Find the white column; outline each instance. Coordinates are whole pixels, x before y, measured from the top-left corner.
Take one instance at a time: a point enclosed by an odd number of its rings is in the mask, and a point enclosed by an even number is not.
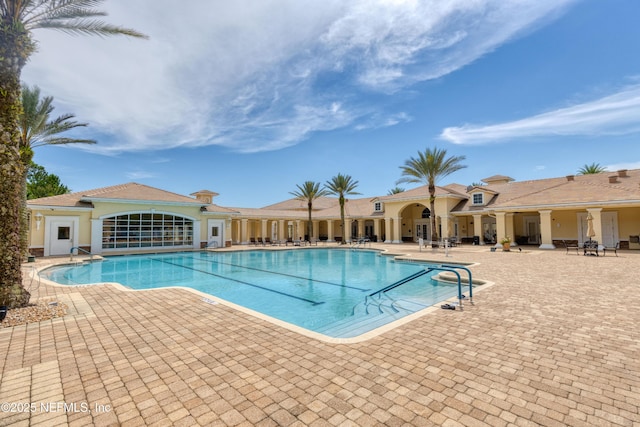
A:
[[[248,243],[247,229],[248,223],[248,219],[243,218],[242,220],[241,218],[241,233],[240,240],[242,245],[247,245]]]
[[[351,226],[352,220],[349,218],[345,218],[344,230],[342,230],[343,235],[342,238],[343,242],[351,243]]]
[[[510,244],[512,247],[517,245],[515,237],[514,220],[514,214],[512,213],[506,213],[505,221],[505,225],[506,235],[510,237],[511,239],[511,244]]]
[[[497,233],[496,240],[496,245],[499,246],[502,239],[507,236],[506,225],[506,212],[496,212],[496,235]],[[513,241],[513,236],[510,236],[512,239]]]
[[[480,245],[484,245],[483,233],[482,226],[482,215],[480,214],[475,214],[477,215],[473,215],[474,223],[474,236],[478,236],[479,238],[479,243]]]
[[[392,218],[388,217],[385,217],[385,239],[384,243],[393,243],[392,238]]]
[[[194,249],[200,249],[202,240],[201,231],[201,222],[200,220],[197,220],[193,221],[193,240],[192,244]],[[206,241],[206,236],[205,238],[205,243]]]
[[[382,237],[380,233],[381,229],[381,221],[383,221],[379,218],[373,220],[374,224],[374,236],[376,236],[379,242],[380,240],[381,242],[381,237]]]
[[[278,239],[281,240],[286,240],[286,226],[285,221],[284,219],[280,219],[278,222]]]
[[[541,249],[555,249],[555,245],[553,244],[552,231],[552,221],[551,216],[552,210],[539,210],[540,220],[541,243],[539,247]]]
[[[399,217],[394,219],[394,239],[392,243],[398,244],[402,243],[402,217]]]
[[[91,248],[90,252],[93,254],[102,254],[102,249],[103,219],[91,219]]]

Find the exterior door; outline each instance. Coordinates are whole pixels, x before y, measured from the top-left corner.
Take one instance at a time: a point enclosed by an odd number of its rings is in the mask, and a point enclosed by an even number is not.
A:
[[[618,235],[618,231],[617,212],[602,212],[602,244],[607,247],[614,247],[619,240]]]
[[[539,237],[540,233],[539,226],[539,217],[524,217],[525,225],[525,232],[528,239],[527,242],[529,244],[540,244]]]
[[[47,232],[45,246],[45,256],[70,255],[71,249],[77,246],[77,237],[79,222],[78,218],[64,217],[49,217],[45,219]]]
[[[414,226],[416,231],[415,240],[417,242],[422,238],[425,242],[429,242],[431,239],[430,227],[429,220],[420,220],[415,222]]]
[[[208,230],[207,247],[224,247],[224,225],[225,225],[223,220],[213,220],[209,219],[208,222]]]

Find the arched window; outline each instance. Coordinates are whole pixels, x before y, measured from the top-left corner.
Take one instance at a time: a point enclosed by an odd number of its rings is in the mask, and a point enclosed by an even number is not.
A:
[[[105,218],[103,219],[102,248],[106,249],[189,246],[193,246],[193,221],[187,218],[161,213],[131,213]]]
[[[426,218],[430,218],[430,210],[427,208],[426,208],[422,211],[421,218],[425,219]]]

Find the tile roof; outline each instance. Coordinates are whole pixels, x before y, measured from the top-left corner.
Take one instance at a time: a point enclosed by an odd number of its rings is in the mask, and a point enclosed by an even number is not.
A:
[[[605,172],[598,174],[577,175],[566,177],[496,184],[491,184],[477,188],[489,190],[497,195],[486,205],[485,209],[499,209],[557,207],[565,206],[636,203],[640,203],[640,169],[626,171],[626,176],[621,176],[616,172]],[[473,208],[468,200],[456,207],[455,211],[466,211],[477,210],[477,206]],[[610,178],[615,176],[615,182],[610,182]]]
[[[34,199],[28,201],[28,205],[33,206],[87,207],[92,207],[90,202],[97,202],[102,200],[117,201],[142,202],[153,202],[175,204],[198,205],[202,205],[202,202],[193,198],[137,183],[128,183],[118,185],[49,197]]]

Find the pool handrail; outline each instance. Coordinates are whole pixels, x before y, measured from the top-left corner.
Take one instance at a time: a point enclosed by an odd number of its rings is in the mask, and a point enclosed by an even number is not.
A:
[[[73,246],[70,250],[70,261],[73,261],[74,251],[75,250],[79,251],[77,252],[82,252],[90,256],[90,259],[93,260],[93,256],[95,256],[90,252],[78,246],[74,247]]]
[[[442,267],[444,267],[452,269],[461,269],[467,272],[468,276],[469,290],[469,301],[472,305],[473,303],[473,298],[472,283],[473,285],[472,274],[470,270],[470,269],[464,266],[455,264],[441,264]]]

